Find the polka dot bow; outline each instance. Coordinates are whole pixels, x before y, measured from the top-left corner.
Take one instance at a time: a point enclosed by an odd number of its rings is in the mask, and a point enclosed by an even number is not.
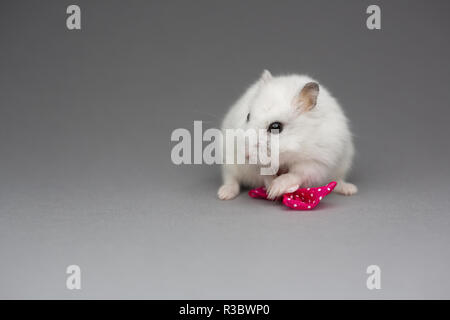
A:
[[[328,195],[334,189],[337,183],[333,181],[325,186],[318,187],[312,188],[300,188],[293,192],[284,194],[282,200],[283,204],[292,209],[297,210],[310,210],[316,207],[324,197]],[[267,199],[267,195],[265,187],[260,187],[262,188],[253,189],[248,192],[250,197],[255,198]]]

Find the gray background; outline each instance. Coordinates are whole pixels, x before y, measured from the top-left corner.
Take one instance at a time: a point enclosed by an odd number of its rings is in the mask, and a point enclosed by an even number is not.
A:
[[[449,140],[450,132],[449,1],[203,1],[1,1],[0,8],[0,298],[287,298],[450,298]],[[288,211],[282,205],[250,199],[245,193],[234,201],[222,202],[215,198],[221,180],[218,166],[174,166],[170,159],[170,133],[176,128],[193,128],[193,120],[203,120],[206,127],[217,127],[228,107],[266,67],[276,74],[288,72],[307,73],[321,81],[339,98],[351,120],[358,152],[351,179],[361,191],[354,197],[331,195],[315,211],[304,213]],[[82,31],[68,31],[65,25],[66,7],[75,2],[82,8]],[[382,8],[382,31],[369,31],[365,25],[367,5],[377,2]],[[65,268],[72,263],[82,268],[82,291],[67,291]],[[377,263],[382,268],[382,289],[370,291],[366,288],[366,266]]]

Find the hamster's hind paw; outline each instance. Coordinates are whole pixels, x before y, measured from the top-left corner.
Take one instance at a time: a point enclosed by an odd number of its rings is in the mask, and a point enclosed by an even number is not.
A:
[[[358,191],[358,190],[357,186],[351,183],[346,182],[342,181],[339,181],[336,186],[334,190],[334,192],[344,195],[348,196],[356,194]]]

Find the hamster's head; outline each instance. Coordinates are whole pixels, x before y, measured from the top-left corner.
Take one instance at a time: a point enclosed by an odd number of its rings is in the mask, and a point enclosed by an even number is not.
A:
[[[285,77],[273,77],[269,71],[265,70],[261,76],[257,84],[258,88],[255,95],[250,103],[250,107],[246,116],[246,130],[251,129],[258,132],[258,136],[257,143],[248,145],[248,154],[253,155],[258,152],[258,147],[267,144],[267,149],[270,150],[270,145],[271,137],[277,134],[278,148],[280,156],[292,152],[298,152],[299,144],[302,135],[302,131],[312,129],[308,127],[314,126],[308,116],[316,105],[319,92],[319,85],[315,82],[300,83],[298,79],[287,76]]]

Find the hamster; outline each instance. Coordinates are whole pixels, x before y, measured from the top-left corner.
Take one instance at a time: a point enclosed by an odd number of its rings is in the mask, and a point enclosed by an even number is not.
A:
[[[318,82],[305,75],[290,75],[274,76],[265,69],[260,78],[246,90],[246,91],[229,110],[222,123],[222,133],[227,129],[265,129],[271,136],[273,127],[279,128],[278,134],[279,144],[279,171],[273,175],[261,175],[259,164],[222,164],[223,185],[217,190],[218,199],[227,200],[235,198],[239,193],[242,186],[254,188],[265,185],[269,199],[275,199],[285,193],[294,191],[299,187],[310,187],[323,185],[331,181],[337,181],[335,192],[345,195],[357,194],[357,187],[345,180],[354,156],[354,147],[347,119],[341,107],[333,96]],[[247,159],[249,150],[246,148]]]

